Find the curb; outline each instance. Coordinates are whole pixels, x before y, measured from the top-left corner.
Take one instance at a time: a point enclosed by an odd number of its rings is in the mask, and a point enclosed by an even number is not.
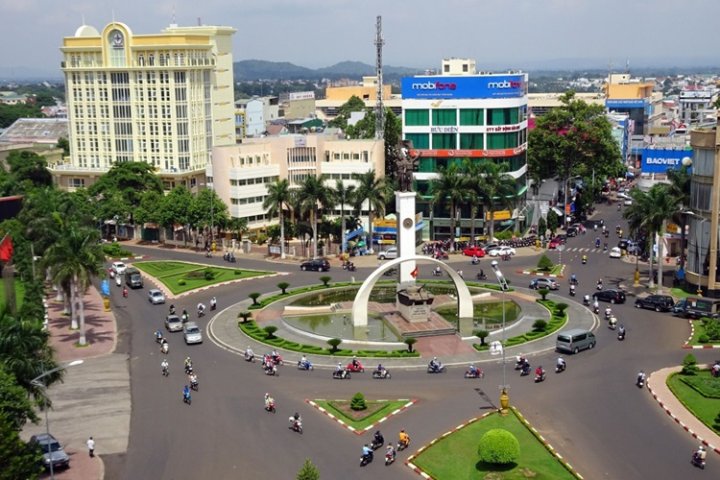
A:
[[[653,397],[663,410],[678,424],[694,438],[700,441],[704,445],[717,454],[720,454],[720,447],[716,447],[708,443],[709,442],[702,438],[686,425],[675,415],[672,412],[663,402],[651,387],[650,382],[651,375],[647,379],[646,386],[649,391]]]
[[[452,434],[471,424],[497,412],[498,411],[491,411],[477,417],[474,417],[446,432],[421,447],[413,454],[408,457],[405,464],[417,474],[426,479],[432,479],[432,477],[426,473],[419,467],[412,463],[413,459],[421,454],[423,451]],[[520,412],[514,407],[510,407],[513,413],[518,419],[543,445],[574,477],[582,480],[585,478],[577,472],[545,439],[535,428],[531,426]]]
[[[358,435],[362,435],[373,429],[378,425],[384,422],[390,418],[401,413],[416,403],[417,403],[417,399],[398,399],[398,401],[406,401],[407,403],[399,408],[391,412],[387,415],[381,418],[372,424],[362,429],[356,429],[345,422],[319,405],[314,401],[306,399],[305,402],[322,413],[341,425],[344,428]],[[378,401],[387,401],[385,398]]]

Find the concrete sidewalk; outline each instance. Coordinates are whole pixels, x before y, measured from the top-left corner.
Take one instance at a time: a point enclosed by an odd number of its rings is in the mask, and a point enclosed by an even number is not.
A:
[[[127,355],[114,353],[117,342],[117,327],[114,313],[104,311],[102,297],[92,285],[84,297],[87,346],[78,347],[79,331],[71,329],[70,317],[63,314],[63,303],[56,301],[52,291],[48,300],[50,344],[55,351],[55,357],[60,364],[82,359],[85,363],[67,369],[62,383],[55,383],[47,392],[54,406],[48,413],[50,431],[61,443],[71,459],[70,466],[67,470],[55,472],[55,478],[59,480],[96,480],[104,478],[105,471],[101,455],[123,453],[127,450],[129,432],[131,403]],[[28,438],[33,434],[45,432],[45,413],[38,413],[42,420],[38,425],[28,424],[23,431],[23,437]],[[85,442],[92,435],[96,443],[95,457],[90,458]],[[49,479],[49,473],[42,476]]]
[[[662,369],[652,373],[647,380],[647,387],[655,399],[670,417],[692,436],[708,447],[708,449],[720,455],[720,436],[695,417],[677,398],[668,387],[666,382],[668,377],[674,373],[681,371],[682,366],[675,366]],[[704,368],[709,368],[709,365],[705,365]]]

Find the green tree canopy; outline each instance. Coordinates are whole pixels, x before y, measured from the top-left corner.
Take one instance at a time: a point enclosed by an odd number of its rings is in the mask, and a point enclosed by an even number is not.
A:
[[[327,124],[331,127],[338,128],[346,131],[348,125],[347,123],[352,112],[357,112],[364,111],[366,108],[364,101],[353,94],[346,103],[341,106],[336,117]]]
[[[171,227],[176,224],[184,226],[190,224],[191,214],[191,206],[193,202],[193,197],[191,192],[183,185],[179,185],[172,189],[163,199],[161,210],[160,222],[167,227]]]
[[[155,173],[153,165],[143,162],[123,162],[114,164],[110,170],[99,178],[89,189],[90,194],[98,200],[99,205],[107,201],[116,202],[115,193],[119,193],[120,198],[125,205],[127,211],[131,212],[140,205],[141,197],[145,191],[153,191],[163,194],[163,186],[161,181]]]
[[[11,152],[7,158],[7,163],[9,167],[10,179],[15,186],[15,193],[23,193],[37,187],[47,187],[53,185],[52,176],[47,167],[47,162],[44,157],[30,151],[21,150]]]
[[[14,427],[17,431],[21,430],[28,420],[36,424],[38,420],[26,390],[19,386],[14,376],[6,371],[0,363],[0,416],[4,416]]]

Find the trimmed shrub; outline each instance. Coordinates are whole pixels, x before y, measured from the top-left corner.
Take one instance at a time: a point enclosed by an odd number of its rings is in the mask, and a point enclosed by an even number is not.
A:
[[[489,331],[485,330],[475,330],[474,335],[480,339],[480,346],[484,346],[485,344],[485,340],[489,335]]]
[[[243,271],[241,270],[236,269],[233,273],[235,274],[233,275],[238,275],[236,276],[242,275]]]
[[[502,429],[491,429],[482,436],[479,443],[478,450],[481,461],[490,464],[496,464],[503,465],[515,463],[519,457],[520,453],[520,447],[519,442],[515,436],[509,431]]]
[[[546,271],[548,272],[553,268],[554,264],[551,260],[547,255],[543,254],[540,258],[537,264],[537,269],[541,271]]]
[[[570,306],[566,303],[559,303],[555,305],[555,308],[560,316],[562,316],[565,314],[565,310]]]
[[[266,339],[268,340],[275,339],[274,333],[278,330],[278,326],[270,325],[263,328],[263,329],[266,334]]]
[[[406,344],[408,348],[408,352],[413,352],[413,346],[417,341],[417,339],[413,337],[409,337],[404,339],[404,343]]]
[[[698,371],[697,361],[695,356],[692,354],[687,354],[683,360],[683,366],[680,374],[687,375],[696,375]]]
[[[286,291],[288,287],[289,289],[290,284],[287,282],[281,282],[277,284],[277,287],[282,291],[282,295],[286,295]]]
[[[182,279],[178,281],[178,285],[181,286],[185,286],[186,284],[185,280],[182,280]]]
[[[255,292],[248,294],[248,297],[253,300],[253,305],[258,305],[258,299],[261,295],[261,293]]]
[[[715,416],[713,427],[716,431],[720,432],[720,411],[716,417]]]
[[[537,293],[542,296],[541,297],[543,301],[546,301],[546,298],[549,293],[550,293],[549,289],[545,288],[540,288],[542,289],[537,290]]]
[[[296,480],[319,480],[320,476],[319,471],[316,466],[312,463],[309,458],[305,460],[303,465],[296,475]]]
[[[545,331],[547,327],[547,323],[545,320],[539,319],[534,322],[532,327],[534,332],[543,332]]]
[[[338,352],[338,347],[342,342],[342,340],[338,338],[333,338],[326,341],[331,347],[331,353],[335,353]]]
[[[206,281],[210,281],[214,280],[215,276],[215,272],[213,270],[207,269],[204,272],[204,278]]]
[[[102,249],[104,254],[109,257],[116,258],[128,257],[132,256],[132,252],[129,251],[123,248],[117,242],[113,242],[109,244],[103,244]]]
[[[362,393],[358,392],[352,398],[350,404],[350,409],[357,411],[366,410],[367,406],[365,398]]]
[[[326,275],[324,276],[319,277],[319,280],[323,283],[324,287],[329,287],[329,284],[333,277],[327,276]]]
[[[251,319],[252,313],[248,311],[242,311],[238,313],[237,318],[241,318],[243,323],[247,322],[250,317]]]

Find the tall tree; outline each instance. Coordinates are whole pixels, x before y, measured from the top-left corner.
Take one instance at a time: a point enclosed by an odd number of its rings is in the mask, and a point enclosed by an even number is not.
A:
[[[494,238],[494,213],[499,208],[510,208],[516,203],[517,186],[515,181],[508,173],[509,167],[507,163],[502,163],[498,164],[491,160],[482,161],[478,166],[480,175],[479,180],[480,184],[478,189],[482,194],[481,200],[484,206],[489,219],[489,236],[491,240]]]
[[[292,195],[288,179],[280,179],[267,186],[268,193],[263,203],[263,208],[268,210],[268,214],[273,216],[278,215],[279,219],[280,235],[280,254],[281,258],[286,258],[285,245],[285,210],[288,205]]]
[[[451,231],[451,250],[454,250],[454,241],[456,237],[456,225],[459,207],[467,201],[468,195],[465,178],[459,166],[454,162],[444,168],[440,169],[440,176],[431,182],[430,191],[432,195],[432,203],[441,207],[449,205],[450,209]]]
[[[666,221],[677,211],[677,199],[670,194],[670,187],[666,184],[654,184],[647,193],[637,188],[632,189],[630,194],[634,202],[624,210],[623,216],[628,220],[631,232],[636,232],[643,230],[647,233],[650,240],[650,288],[654,287],[653,263],[655,239],[656,234],[665,233],[662,231]],[[660,282],[660,288],[662,288],[662,272],[663,256],[662,246],[658,247],[658,278]]]
[[[339,108],[338,115],[332,120],[328,124],[330,127],[339,128],[346,131],[351,113],[367,110],[364,101],[353,94],[348,101]]]
[[[687,215],[686,212],[690,204],[691,174],[689,166],[682,166],[678,169],[668,169],[667,174],[668,180],[670,181],[669,192],[675,199],[677,208],[672,217],[675,224],[680,225],[681,237],[680,267],[684,269],[685,265],[685,255]]]
[[[332,208],[332,195],[331,191],[324,183],[323,178],[313,175],[308,175],[301,185],[297,195],[302,210],[309,213],[312,227],[313,243],[313,257],[317,257],[318,253],[318,231],[317,224],[319,215],[321,209]]]
[[[367,201],[368,209],[368,222],[369,230],[368,249],[371,254],[373,251],[373,222],[374,214],[384,217],[386,205],[392,196],[391,186],[384,177],[377,177],[374,169],[363,173],[354,173],[352,177],[357,183],[354,198],[355,207],[358,211],[360,217],[363,204]]]
[[[461,168],[464,174],[465,181],[465,185],[468,195],[467,201],[471,209],[470,213],[471,227],[471,241],[475,242],[476,220],[477,214],[479,209],[482,204],[482,200],[484,193],[482,186],[482,181],[479,162],[468,158],[464,158]],[[431,204],[431,212],[433,207]]]
[[[109,171],[100,177],[89,189],[90,194],[101,204],[113,197],[113,192],[118,192],[128,211],[131,212],[139,206],[142,194],[146,191],[153,191],[163,194],[163,186],[152,165],[144,162],[123,162],[114,164]]]
[[[7,162],[10,168],[10,175],[12,180],[15,184],[17,189],[16,193],[23,193],[35,188],[49,187],[53,185],[52,175],[47,168],[47,162],[44,157],[30,151],[12,151],[7,158]]]
[[[42,454],[39,448],[30,445],[21,439],[20,432],[14,426],[11,420],[4,415],[0,414],[0,467],[0,480],[15,480],[19,479],[32,480],[38,479],[43,470],[42,461]]]
[[[393,113],[391,109],[386,109],[385,116],[384,144],[385,158],[385,176],[391,181],[396,181],[397,168],[396,163],[399,153],[398,147],[402,134],[402,123],[400,118]]]
[[[211,231],[219,226],[226,225],[229,218],[227,205],[224,203],[213,189],[204,188],[195,195],[190,206],[190,223],[200,229],[204,229],[209,232],[211,232],[211,236],[214,238],[215,233]]]
[[[28,392],[21,387],[17,382],[14,376],[6,371],[4,367],[0,363],[0,416],[5,416],[19,432],[28,420],[36,424],[39,420],[28,397]]]
[[[341,253],[345,254],[347,245],[345,240],[346,234],[346,224],[345,205],[352,205],[354,201],[355,185],[347,185],[341,180],[336,180],[336,182],[333,193],[335,204],[339,204],[341,213]]]
[[[188,240],[189,232],[189,226],[191,218],[191,208],[193,201],[192,193],[183,185],[179,185],[172,189],[163,199],[161,211],[161,223],[168,229],[174,229],[174,225],[182,225],[184,234],[183,238],[186,245]]]

